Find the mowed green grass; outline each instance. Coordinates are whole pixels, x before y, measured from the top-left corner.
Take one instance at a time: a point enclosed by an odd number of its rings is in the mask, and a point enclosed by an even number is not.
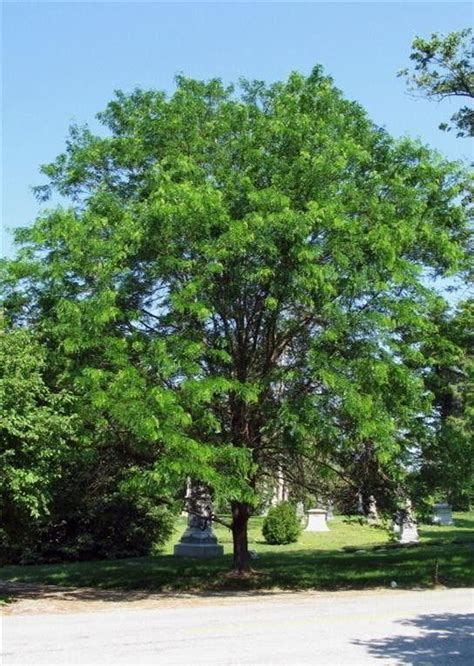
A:
[[[263,517],[255,517],[250,520],[249,531],[249,548],[256,551],[260,555],[266,553],[294,552],[304,550],[333,550],[348,546],[359,547],[385,543],[389,540],[387,531],[381,528],[373,528],[366,525],[361,525],[357,518],[349,519],[337,517],[329,523],[330,531],[315,533],[303,532],[296,543],[280,546],[268,545],[262,535]],[[218,523],[214,523],[214,530],[219,541],[224,547],[224,553],[232,554],[232,536],[230,530]],[[164,548],[164,553],[172,554],[174,544],[178,541],[185,528],[185,518],[180,518],[176,527],[173,537]],[[222,516],[223,520],[230,522],[230,516]]]
[[[179,520],[174,535],[161,554],[153,557],[47,565],[7,566],[0,569],[0,580],[10,582],[55,584],[66,586],[170,592],[206,592],[230,590],[306,590],[367,589],[389,585],[394,580],[400,588],[430,587],[438,583],[450,586],[468,586],[474,584],[474,512],[454,514],[456,525],[452,527],[420,526],[421,543],[413,546],[393,547],[385,530],[358,524],[357,519],[349,520],[339,517],[330,522],[330,531],[325,533],[303,533],[297,543],[285,546],[272,546],[265,543],[261,533],[262,518],[252,518],[250,528],[250,547],[258,552],[258,558],[252,563],[258,574],[243,580],[230,577],[232,542],[230,532],[224,527],[216,525],[216,532],[226,552],[223,557],[208,561],[174,557],[171,550],[185,527],[184,519]]]

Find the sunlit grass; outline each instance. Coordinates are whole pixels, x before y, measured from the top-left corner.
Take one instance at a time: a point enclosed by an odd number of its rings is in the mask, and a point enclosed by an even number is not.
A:
[[[251,519],[249,533],[249,547],[260,553],[275,552],[279,553],[283,551],[290,552],[304,550],[332,550],[349,546],[360,547],[386,543],[390,539],[387,531],[382,528],[370,527],[366,525],[362,525],[355,519],[348,520],[341,517],[337,517],[329,523],[330,531],[317,533],[303,532],[296,543],[280,546],[270,545],[266,543],[261,533],[263,518],[257,517]],[[214,529],[219,541],[224,547],[224,553],[232,553],[232,536],[230,530],[215,522]],[[181,535],[185,528],[185,518],[180,518],[172,538],[164,548],[164,553],[172,553],[174,545]],[[228,518],[224,516],[224,521]]]
[[[7,566],[0,570],[1,580],[15,582],[36,582],[70,586],[165,591],[215,591],[229,589],[361,589],[389,585],[394,579],[399,587],[428,587],[438,583],[453,586],[465,586],[474,584],[474,513],[455,514],[456,523],[455,527],[420,526],[421,541],[419,545],[400,548],[391,548],[388,531],[338,517],[330,523],[330,531],[323,533],[303,533],[296,544],[281,546],[272,546],[265,543],[261,535],[262,518],[251,519],[250,547],[259,553],[253,567],[261,574],[244,581],[230,579],[225,575],[231,567],[232,538],[228,529],[216,525],[216,533],[226,552],[223,557],[215,560],[205,561],[174,557],[171,550],[185,528],[185,519],[179,520],[173,537],[165,547],[163,553],[153,557],[47,565]]]

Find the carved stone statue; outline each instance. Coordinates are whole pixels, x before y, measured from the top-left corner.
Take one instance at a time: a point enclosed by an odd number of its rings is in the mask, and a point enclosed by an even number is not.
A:
[[[400,511],[400,524],[399,539],[400,543],[416,543],[419,541],[416,520],[412,507],[411,499],[406,498],[405,508]]]
[[[369,524],[374,525],[378,523],[378,514],[377,510],[375,497],[371,494],[368,500],[369,502],[368,506],[367,519]]]
[[[195,482],[188,483],[186,498],[186,508],[188,516],[187,527],[179,543],[174,546],[174,555],[192,557],[209,558],[221,556],[223,553],[223,547],[217,543],[217,539],[212,529],[212,502],[210,493],[208,487],[203,484]]]
[[[212,502],[209,490],[204,484],[192,484],[186,498],[186,508],[188,515],[188,528],[195,529],[205,530],[212,524]]]
[[[334,516],[334,504],[332,500],[328,500],[327,503],[326,507],[327,511],[327,520],[333,520]]]

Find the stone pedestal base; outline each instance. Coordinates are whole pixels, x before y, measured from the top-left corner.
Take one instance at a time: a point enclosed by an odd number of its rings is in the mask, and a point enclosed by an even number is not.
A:
[[[174,555],[179,556],[195,558],[215,558],[223,555],[223,546],[218,544],[181,543],[179,543],[174,546]]]
[[[183,535],[179,543],[174,546],[174,555],[179,556],[199,558],[213,558],[223,556],[223,546],[218,543],[216,538],[211,529],[208,528],[204,530],[188,528]]]
[[[322,509],[313,509],[307,511],[308,522],[305,531],[307,532],[311,532],[330,531],[326,523],[326,510]]]

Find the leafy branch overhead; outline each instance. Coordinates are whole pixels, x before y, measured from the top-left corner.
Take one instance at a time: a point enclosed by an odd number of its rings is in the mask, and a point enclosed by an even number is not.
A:
[[[469,102],[474,96],[473,47],[472,29],[457,31],[444,36],[436,33],[432,34],[430,39],[416,37],[412,44],[412,51],[410,58],[414,65],[413,70],[407,68],[400,71],[399,76],[405,77],[410,90],[419,94],[424,97],[438,101],[451,97],[465,99],[466,103],[451,117],[451,124],[443,123],[440,128],[448,131],[455,128],[459,137],[474,137],[474,110]]]

